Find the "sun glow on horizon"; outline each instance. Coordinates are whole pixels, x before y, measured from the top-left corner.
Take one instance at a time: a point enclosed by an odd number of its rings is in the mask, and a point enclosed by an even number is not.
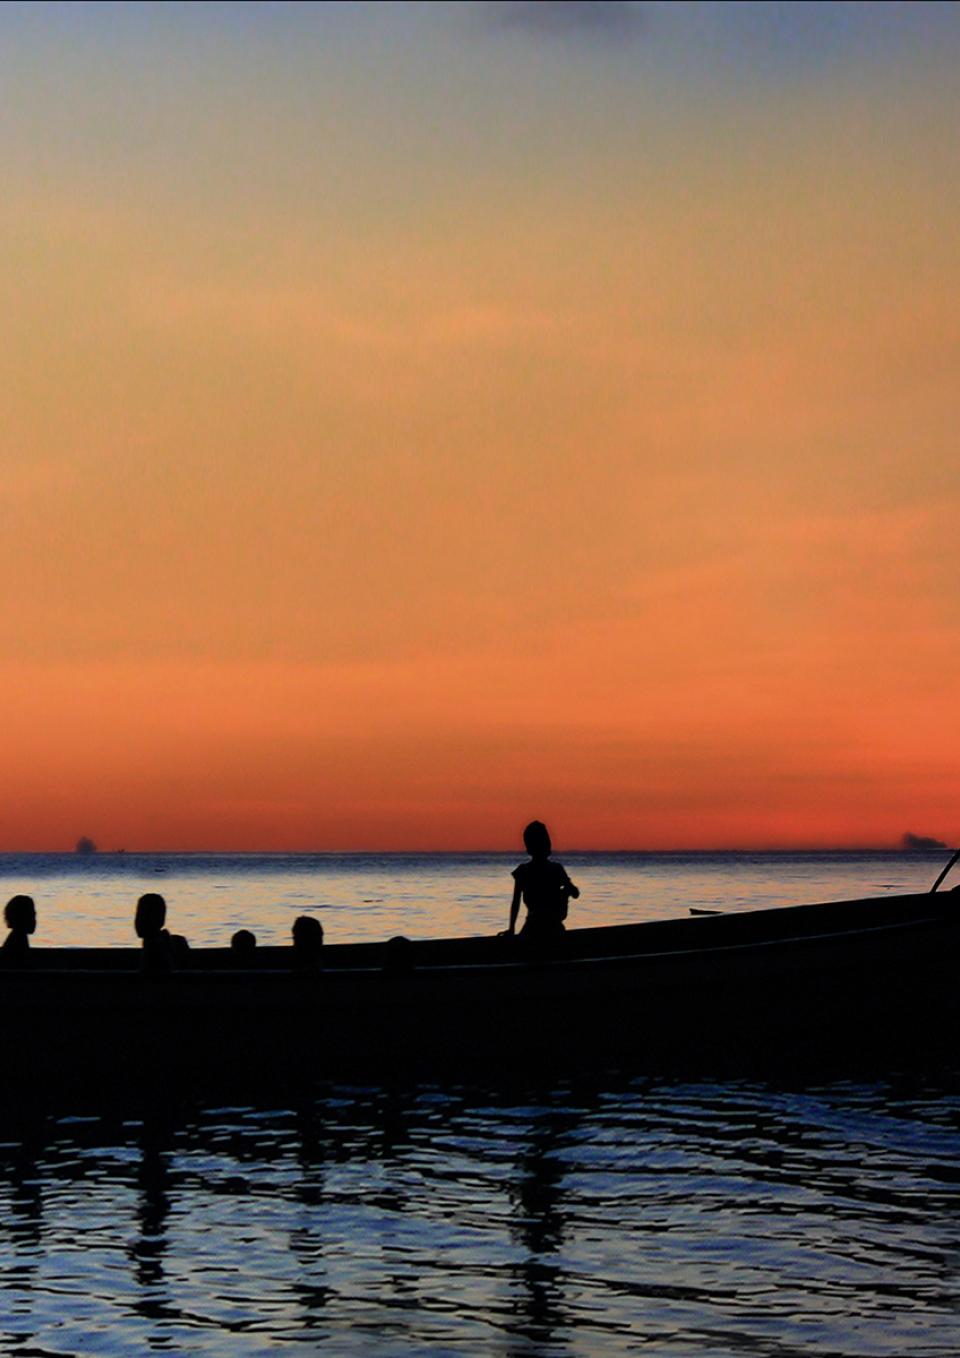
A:
[[[955,682],[960,652],[960,466],[953,445],[959,385],[956,13],[922,5],[895,21],[868,6],[826,28],[751,29],[750,7],[653,6],[642,23],[624,11],[612,31],[523,18],[515,7],[252,6],[181,9],[37,6],[0,15],[9,108],[0,135],[9,181],[0,210],[0,293],[4,301],[0,615],[6,787],[0,850],[69,849],[86,832],[105,849],[513,848],[525,821],[541,815],[566,846],[627,848],[895,845],[908,829],[951,841],[960,833]]]

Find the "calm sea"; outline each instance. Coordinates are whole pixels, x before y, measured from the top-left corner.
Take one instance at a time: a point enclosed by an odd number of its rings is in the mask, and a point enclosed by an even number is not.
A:
[[[132,923],[136,898],[145,891],[158,891],[168,900],[168,925],[197,945],[226,944],[236,928],[251,928],[262,943],[289,943],[292,920],[300,913],[318,913],[328,942],[362,941],[404,934],[414,938],[487,934],[505,927],[512,890],[511,871],[523,854],[474,854],[144,855],[138,854],[0,855],[0,898],[22,891],[35,896],[38,913],[37,945],[135,944]],[[690,907],[737,910],[928,889],[948,856],[942,853],[674,854],[558,853],[583,895],[571,907],[570,924],[598,925],[686,915]]]
[[[955,1358],[960,1352],[960,1075],[889,1070],[869,1078],[789,1087],[755,1081],[673,1082],[634,1071],[600,1072],[591,1083],[304,1088],[272,1103],[158,1097],[149,1109],[125,1103],[123,1089],[103,1110],[19,1107],[0,1083],[0,1352],[20,1355],[173,1354],[570,1355],[647,1354],[659,1358],[841,1358],[849,1354]],[[133,902],[144,889],[160,890],[169,900],[172,926],[197,943],[216,943],[243,925],[267,942],[284,940],[297,913],[319,911],[330,940],[486,932],[506,922],[513,856],[138,856],[0,858],[0,895],[28,889],[38,900],[40,943],[130,943]],[[583,891],[575,922],[599,923],[684,914],[690,905],[734,909],[928,888],[944,855],[559,855]]]

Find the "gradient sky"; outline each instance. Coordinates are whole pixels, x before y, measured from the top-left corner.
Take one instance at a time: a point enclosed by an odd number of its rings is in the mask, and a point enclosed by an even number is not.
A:
[[[960,306],[960,10],[952,4],[32,5],[0,9],[0,625],[4,727],[0,850],[69,848],[84,833],[106,848],[512,847],[529,817],[546,818],[561,846],[638,847],[894,844],[904,832],[960,836]]]

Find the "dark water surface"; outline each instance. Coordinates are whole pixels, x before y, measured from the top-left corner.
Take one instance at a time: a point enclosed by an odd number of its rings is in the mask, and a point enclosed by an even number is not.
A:
[[[792,1086],[753,1080],[683,1082],[633,1071],[599,1073],[589,1083],[286,1089],[268,1096],[245,1089],[180,1097],[159,1091],[147,1109],[121,1088],[103,1105],[22,1106],[0,1079],[0,1352],[27,1357],[89,1354],[352,1354],[653,1355],[668,1358],[835,1358],[874,1355],[956,1358],[960,1351],[960,1073],[882,1071]],[[335,939],[489,931],[504,924],[513,856],[123,857],[0,858],[0,895],[27,888],[38,898],[42,943],[129,943],[132,901],[144,888],[164,890],[176,925],[198,943],[223,941],[236,926],[254,927],[264,942],[284,939],[297,912],[317,909]],[[944,855],[561,855],[584,890],[576,920],[591,923],[682,914],[692,905],[740,909],[929,887]],[[547,1014],[560,1032],[577,1014]]]
[[[919,1082],[892,1078],[790,1090],[746,1082],[688,1084],[608,1077],[589,1087],[330,1089],[274,1107],[165,1106],[136,1117],[23,1120],[0,1146],[0,1346],[18,1354],[315,1352],[321,1343],[333,1353],[747,1355],[957,1355],[960,1347],[960,1080],[944,1076]]]

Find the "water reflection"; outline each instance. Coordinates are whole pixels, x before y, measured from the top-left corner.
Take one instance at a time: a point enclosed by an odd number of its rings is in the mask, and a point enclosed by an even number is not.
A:
[[[4,1290],[9,1289],[13,1299],[13,1315],[29,1312],[29,1297],[35,1286],[43,1239],[43,1196],[36,1160],[39,1149],[39,1143],[29,1131],[22,1143],[10,1149],[4,1168],[9,1189],[8,1208],[4,1215],[8,1245],[3,1254],[8,1260],[3,1269]]]
[[[570,1115],[550,1114],[534,1123],[529,1141],[523,1148],[510,1189],[512,1205],[511,1235],[524,1252],[517,1269],[518,1292],[516,1331],[535,1345],[551,1345],[565,1324],[563,1305],[564,1273],[557,1256],[564,1242],[563,1181],[565,1170],[561,1155],[563,1134],[574,1123]]]
[[[471,1088],[331,1089],[274,1106],[163,1106],[80,1120],[49,1116],[0,1125],[0,1257],[4,1302],[0,1312],[0,1350],[85,1353],[95,1333],[113,1350],[262,1354],[275,1347],[306,1355],[323,1342],[339,1354],[482,1352],[599,1355],[646,1351],[673,1358],[696,1353],[782,1355],[955,1355],[959,1320],[960,1078],[942,1073],[921,1083],[894,1079],[787,1089],[744,1082],[608,1081],[546,1089]]]
[[[133,1304],[134,1313],[148,1321],[176,1320],[180,1313],[173,1304],[167,1288],[163,1260],[167,1249],[166,1224],[171,1211],[169,1162],[173,1140],[172,1129],[163,1117],[145,1122],[141,1138],[140,1157],[136,1172],[138,1195],[136,1211],[137,1233],[129,1248],[137,1294]]]
[[[322,1211],[324,1200],[323,1174],[326,1155],[322,1129],[322,1116],[316,1105],[300,1105],[296,1111],[295,1128],[295,1147],[297,1167],[292,1186],[295,1205],[289,1235],[289,1249],[296,1266],[291,1287],[300,1312],[300,1324],[308,1334],[322,1325],[322,1312],[331,1294],[325,1275]]]

